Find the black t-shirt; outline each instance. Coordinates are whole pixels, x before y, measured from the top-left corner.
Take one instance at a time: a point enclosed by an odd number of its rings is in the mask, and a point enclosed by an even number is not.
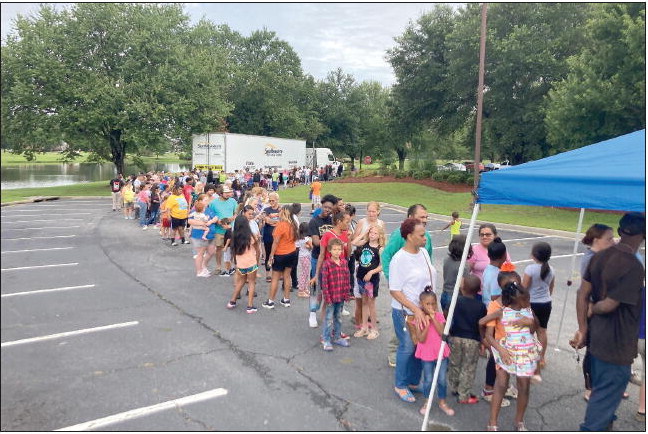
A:
[[[160,196],[158,192],[152,192],[151,195],[150,211],[156,211],[159,209],[160,205]]]
[[[272,236],[275,226],[270,225],[266,223],[263,228],[263,243],[271,243],[273,240]],[[271,218],[274,220],[278,221],[279,219],[280,208],[276,208],[266,207],[263,212],[266,216]]]
[[[379,248],[372,247],[368,243],[359,248],[357,264],[358,266],[356,275],[358,280],[363,280],[368,272],[379,267],[380,263]],[[378,285],[379,277],[379,273],[372,274],[371,281],[374,286]]]
[[[607,314],[596,314],[591,317],[589,323],[589,350],[593,356],[605,362],[620,365],[631,365],[637,354],[637,334],[642,308],[642,288],[645,275],[643,266],[634,254],[626,251],[622,247],[613,246],[598,253],[592,258],[583,278],[592,284],[592,299],[596,301],[602,300],[608,297],[620,303],[617,309]]]
[[[487,314],[486,306],[479,300],[461,295],[459,295],[455,308],[452,325],[450,331],[451,336],[481,341],[478,322],[483,317]]]
[[[254,173],[253,176],[253,182],[258,183],[260,182],[261,177],[259,173]]]
[[[320,239],[328,230],[332,229],[332,219],[330,215],[326,218],[322,218],[320,214],[319,216],[312,218],[309,223],[309,236],[317,235]],[[320,253],[320,247],[313,245],[312,252],[312,258],[318,258]]]
[[[118,178],[117,178],[110,180],[111,191],[115,193],[119,192],[123,186],[124,185],[124,181]]]

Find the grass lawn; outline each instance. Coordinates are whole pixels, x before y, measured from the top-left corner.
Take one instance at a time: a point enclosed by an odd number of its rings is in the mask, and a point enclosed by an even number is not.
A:
[[[423,203],[431,213],[448,215],[457,210],[466,224],[471,216],[471,195],[467,193],[450,193],[420,185],[408,183],[384,183],[378,184],[364,183],[324,183],[321,195],[331,193],[341,197],[348,203],[366,202],[374,200],[407,207],[416,203]],[[575,232],[578,220],[578,211],[539,207],[499,205],[482,205],[479,216],[479,220],[497,223],[505,223],[570,231]],[[2,203],[21,200],[31,196],[111,196],[107,180],[105,181],[66,186],[7,190],[3,190],[1,196]],[[606,213],[586,212],[583,226],[584,230],[594,223],[602,223],[616,228],[621,215]],[[308,202],[309,187],[302,186],[279,191],[281,203],[303,202]]]
[[[35,154],[35,160],[31,161],[27,161],[24,156],[2,151],[0,154],[0,165],[25,164],[60,164],[62,153],[54,152],[39,153]],[[160,157],[141,157],[145,163],[176,163],[181,164],[183,163],[190,164],[190,161],[180,160],[176,154],[172,153],[169,153],[158,156]],[[85,162],[89,154],[86,152],[82,152],[80,157],[76,158],[73,162],[80,163]],[[126,160],[129,165],[133,161],[127,155]]]

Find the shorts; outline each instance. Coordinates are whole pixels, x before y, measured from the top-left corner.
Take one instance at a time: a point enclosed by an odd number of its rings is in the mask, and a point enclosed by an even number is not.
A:
[[[224,234],[215,234],[214,242],[216,247],[223,247],[225,244],[224,238]]]
[[[124,204],[124,207],[128,209],[134,207],[134,202],[130,201],[131,202],[127,202],[125,200]]]
[[[171,220],[171,227],[174,229],[182,227],[183,229],[186,225],[187,221],[186,217],[185,219],[177,219],[172,217]]]
[[[359,292],[361,296],[366,296],[372,298],[376,298],[378,295],[379,284],[375,283],[370,281],[366,282],[362,279],[356,279],[358,288],[359,288]],[[355,290],[354,293],[355,296]]]
[[[192,238],[190,239],[192,244],[195,248],[201,248],[208,247],[211,241],[212,240],[207,240],[200,238]]]
[[[546,330],[552,309],[552,302],[547,302],[545,303],[531,303],[531,308],[533,312],[538,319],[540,327]]]
[[[162,227],[167,228],[168,228],[171,226],[171,222],[169,218],[165,217],[161,219],[161,223]]]
[[[237,272],[242,275],[244,275],[252,273],[258,270],[258,265],[256,264],[252,266],[247,268],[237,268]]]
[[[295,262],[297,257],[297,252],[295,251],[289,254],[281,255],[274,255],[274,260],[272,264],[272,270],[275,271],[282,272],[287,268],[293,268]]]
[[[312,195],[312,199],[311,200],[313,205],[317,206],[315,207],[321,206],[321,197],[318,195]]]

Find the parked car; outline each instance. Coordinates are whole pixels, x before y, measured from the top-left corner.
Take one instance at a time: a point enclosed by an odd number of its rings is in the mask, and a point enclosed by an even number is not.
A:
[[[437,170],[442,171],[465,171],[467,170],[465,165],[458,163],[450,162],[443,165],[437,166]]]
[[[492,162],[485,165],[484,170],[485,171],[489,171],[503,169],[510,167],[508,159],[501,163],[494,163]]]
[[[473,161],[467,161],[462,164],[466,167],[467,172],[468,171],[474,171],[475,165]],[[484,164],[480,162],[479,164],[478,162],[478,168],[479,172],[481,172],[485,171],[485,169]]]

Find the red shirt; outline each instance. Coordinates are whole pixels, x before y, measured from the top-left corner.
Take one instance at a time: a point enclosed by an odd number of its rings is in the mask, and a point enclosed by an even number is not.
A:
[[[321,273],[321,282],[324,299],[327,303],[337,303],[345,301],[349,298],[351,286],[350,283],[350,275],[348,266],[346,260],[341,260],[339,265],[335,263],[332,259],[326,259],[322,266]]]
[[[340,235],[335,234],[331,229],[322,235],[320,242],[320,248],[324,250],[324,261],[331,257],[330,253],[327,248],[328,243],[331,239],[336,238],[340,239],[344,244],[341,256],[342,261],[346,263],[347,255],[347,247],[349,242],[348,231],[342,231]]]
[[[194,189],[195,188],[191,185],[188,185],[188,184],[183,187],[183,193],[187,202],[187,204],[191,205],[191,194]]]

